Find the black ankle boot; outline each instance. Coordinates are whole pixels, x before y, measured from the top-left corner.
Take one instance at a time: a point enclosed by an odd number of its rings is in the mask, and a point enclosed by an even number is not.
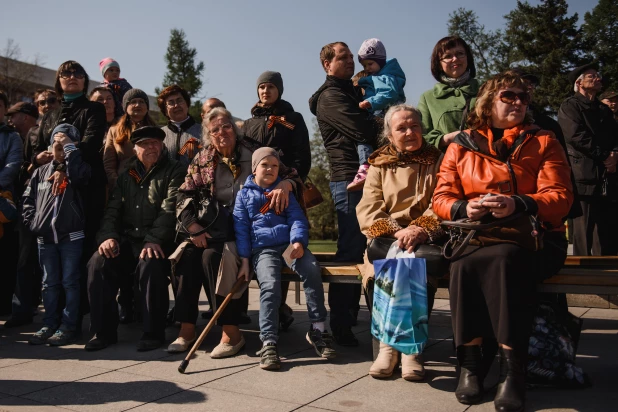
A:
[[[461,371],[457,388],[455,392],[457,400],[463,404],[470,405],[478,403],[482,399],[483,393],[483,377],[480,373],[481,365],[481,350],[480,346],[466,346],[462,345],[457,348],[457,356]]]
[[[516,412],[524,410],[525,400],[525,357],[519,356],[512,350],[508,350],[500,349],[500,380],[497,388],[497,392],[494,400],[495,410],[501,412]]]

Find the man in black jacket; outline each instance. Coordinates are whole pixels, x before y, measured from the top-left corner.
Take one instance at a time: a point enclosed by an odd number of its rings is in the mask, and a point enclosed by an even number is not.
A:
[[[359,159],[356,147],[356,142],[369,144],[375,147],[375,142],[381,127],[368,112],[359,108],[359,102],[363,99],[360,91],[354,87],[351,78],[354,73],[354,56],[344,42],[334,42],[323,47],[320,54],[320,59],[327,76],[324,83],[309,100],[311,112],[316,116],[329,160],[330,168],[330,189],[336,208],[339,233],[335,261],[362,262],[366,241],[360,230],[355,209],[361,198],[363,192],[347,192],[347,186],[353,180],[359,165]],[[342,345],[357,345],[358,343],[350,328],[354,320],[352,313],[358,306],[360,287],[352,285],[331,284],[329,291],[329,305],[331,309],[330,325],[336,342]]]
[[[618,126],[610,110],[596,98],[602,87],[601,80],[596,63],[590,63],[573,70],[569,75],[569,82],[574,85],[575,94],[565,100],[559,109],[558,121],[563,131],[575,180],[583,215],[573,220],[573,250],[575,255],[614,255],[618,253],[618,241],[614,233],[618,226],[618,216],[615,203],[603,193],[603,181],[616,175],[616,166],[618,158]]]

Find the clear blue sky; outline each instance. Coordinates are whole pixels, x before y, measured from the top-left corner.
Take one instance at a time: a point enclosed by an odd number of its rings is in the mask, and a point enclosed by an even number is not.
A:
[[[199,59],[205,62],[204,85],[201,95],[221,98],[234,115],[244,119],[250,116],[250,109],[257,100],[255,80],[264,70],[274,70],[282,73],[285,89],[283,97],[302,113],[309,126],[311,117],[307,100],[324,81],[325,75],[319,64],[319,51],[324,44],[334,41],[345,41],[355,55],[364,39],[378,37],[385,43],[388,56],[398,59],[407,76],[406,95],[409,103],[416,104],[421,93],[432,87],[435,82],[430,73],[429,58],[435,42],[447,34],[446,25],[449,13],[461,6],[476,11],[480,21],[490,30],[504,26],[503,16],[516,6],[515,0],[462,0],[333,1],[314,0],[304,1],[231,1],[109,0],[99,1],[30,0],[3,2],[0,29],[0,48],[5,48],[7,38],[12,38],[20,45],[23,58],[31,58],[37,53],[44,59],[44,66],[55,70],[64,61],[72,59],[81,62],[92,79],[101,79],[98,62],[109,55],[119,61],[123,76],[134,86],[154,95],[154,88],[160,85],[166,69],[164,59],[171,28],[184,29],[191,46],[197,49]],[[593,0],[571,0],[569,14],[577,12],[583,22],[583,15],[598,3]]]

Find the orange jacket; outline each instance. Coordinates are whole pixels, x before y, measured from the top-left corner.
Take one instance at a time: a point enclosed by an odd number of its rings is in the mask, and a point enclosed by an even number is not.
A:
[[[505,131],[504,139],[510,137],[514,141],[511,153],[504,162],[489,154],[487,132],[482,130],[472,132],[468,130],[457,136],[455,142],[449,146],[442,162],[433,199],[434,212],[442,219],[449,220],[466,217],[467,201],[491,193],[508,195],[516,198],[517,210],[526,211],[531,214],[536,214],[547,229],[564,230],[563,219],[568,213],[573,200],[573,194],[569,167],[564,150],[552,132],[541,130],[535,125],[525,127],[521,126]]]

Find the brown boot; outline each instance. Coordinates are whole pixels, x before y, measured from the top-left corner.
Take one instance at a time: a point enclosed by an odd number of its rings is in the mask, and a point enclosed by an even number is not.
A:
[[[398,356],[399,352],[390,346],[386,344],[381,342],[380,347],[379,353],[376,359],[372,365],[369,371],[369,375],[375,378],[382,379],[387,378],[391,376],[398,362]]]
[[[425,378],[425,370],[422,358],[420,354],[416,354],[408,355],[402,354],[402,378],[408,381],[419,381]]]

